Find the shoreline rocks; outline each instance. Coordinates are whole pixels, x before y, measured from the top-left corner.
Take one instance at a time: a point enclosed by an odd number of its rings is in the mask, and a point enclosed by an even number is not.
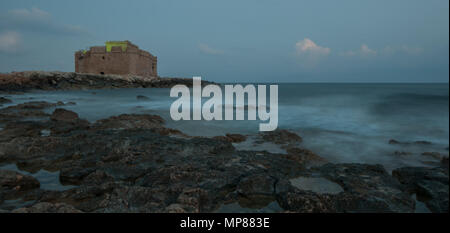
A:
[[[149,77],[145,77],[130,75],[123,76],[117,75],[109,75],[89,74],[70,72],[55,72],[33,71],[25,71],[23,72],[17,72],[2,74],[0,74],[0,92],[22,92],[32,90],[67,90],[90,89],[103,89],[126,88],[169,88],[178,84],[183,84],[189,87],[192,86],[192,79],[188,78],[171,78]],[[203,81],[201,85],[207,85],[213,82]]]
[[[444,213],[449,211],[448,207],[449,205],[449,174],[448,168],[438,167],[433,168],[417,167],[406,167],[397,169],[392,172],[393,176],[399,180],[404,186],[405,191],[412,194],[416,194],[418,199],[423,201],[432,212]]]
[[[92,123],[79,118],[77,113],[61,108],[62,103],[32,102],[0,109],[5,126],[0,132],[0,165],[15,164],[19,170],[35,173],[43,169],[58,174],[61,185],[71,185],[68,189],[50,190],[43,188],[34,177],[13,171],[0,170],[0,209],[16,212],[126,212],[212,212],[229,203],[237,203],[244,208],[264,208],[274,202],[284,211],[297,212],[414,212],[416,203],[410,194],[425,194],[431,201],[424,201],[432,212],[449,212],[443,205],[448,204],[448,166],[433,169],[425,168],[406,168],[397,170],[391,175],[380,165],[356,164],[332,164],[311,151],[301,147],[301,136],[287,130],[283,130],[257,135],[265,142],[285,146],[287,154],[250,150],[240,151],[232,145],[246,140],[248,135],[231,134],[212,138],[188,136],[177,130],[164,127],[164,121],[160,116],[143,114],[124,114],[99,120]],[[317,182],[330,187],[312,188],[307,186]],[[45,108],[56,108],[52,114],[42,114]],[[44,117],[34,120],[24,117],[33,115]],[[447,202],[444,197],[447,192]]]

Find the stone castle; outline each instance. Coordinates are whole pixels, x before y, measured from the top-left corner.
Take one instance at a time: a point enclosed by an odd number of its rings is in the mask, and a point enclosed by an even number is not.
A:
[[[87,50],[83,50],[75,52],[75,72],[80,73],[105,74],[110,74],[125,75],[129,74],[147,77],[157,77],[157,57],[144,50],[138,49],[140,48],[129,41],[107,41],[104,46],[94,46]]]

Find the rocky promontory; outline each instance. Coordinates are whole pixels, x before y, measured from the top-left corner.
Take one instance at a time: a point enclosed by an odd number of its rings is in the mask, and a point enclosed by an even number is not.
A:
[[[144,77],[132,75],[127,75],[123,76],[119,75],[111,75],[89,74],[70,72],[55,72],[33,71],[27,71],[23,72],[15,72],[3,74],[0,74],[0,91],[7,92],[37,90],[65,90],[88,89],[101,89],[124,88],[169,88],[178,84],[183,84],[187,86],[192,86],[192,79],[188,78],[172,78],[150,77]],[[203,81],[201,85],[206,85],[211,82]]]

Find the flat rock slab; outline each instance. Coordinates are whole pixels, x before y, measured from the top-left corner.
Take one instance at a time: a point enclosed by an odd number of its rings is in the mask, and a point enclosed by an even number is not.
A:
[[[321,194],[337,194],[344,191],[342,187],[338,184],[327,179],[319,177],[300,177],[292,179],[289,180],[292,186],[293,186],[301,190],[310,191]]]

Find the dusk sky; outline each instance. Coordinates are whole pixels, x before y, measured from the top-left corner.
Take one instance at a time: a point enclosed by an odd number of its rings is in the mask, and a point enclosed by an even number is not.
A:
[[[84,0],[72,1],[50,0],[46,1],[2,0],[0,4],[0,72],[31,70],[47,70],[74,71],[74,51],[96,45],[102,45],[109,40],[128,40],[158,57],[158,71],[160,76],[190,77],[199,75],[208,80],[226,82],[448,82],[449,70],[449,0],[392,0],[264,1],[260,0],[220,1],[203,0],[183,1],[162,0],[158,1],[100,1]]]

